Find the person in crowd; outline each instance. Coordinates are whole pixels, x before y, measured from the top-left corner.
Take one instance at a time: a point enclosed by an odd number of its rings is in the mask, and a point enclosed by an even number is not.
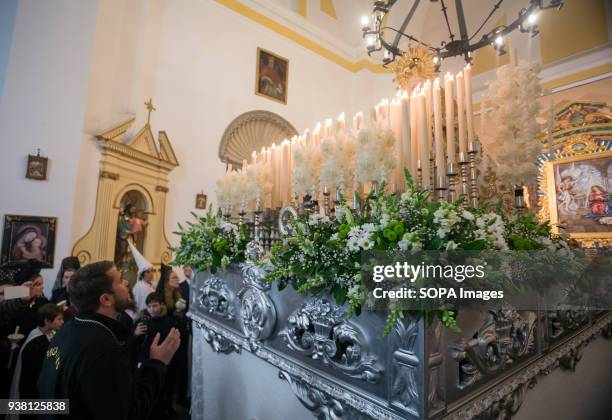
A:
[[[130,358],[126,344],[131,332],[117,320],[118,315],[126,308],[129,302],[128,290],[113,262],[101,261],[84,266],[77,271],[68,285],[70,300],[77,307],[78,315],[61,329],[51,341],[44,360],[39,382],[39,399],[70,399],[69,415],[58,415],[57,419],[101,419],[128,420],[149,418],[163,387],[166,370],[180,343],[180,333],[172,328],[160,345],[160,334],[151,337],[148,357],[135,372],[130,365]],[[53,414],[45,418],[56,418]]]
[[[28,304],[24,310],[20,311],[19,315],[13,318],[12,328],[19,326],[21,334],[27,337],[30,332],[38,326],[38,309],[49,302],[44,295],[44,280],[40,272],[40,268],[33,266],[25,267],[16,274],[15,283],[18,285],[28,284],[30,289],[30,299]]]
[[[154,275],[154,266],[147,260],[144,257],[130,241],[129,246],[138,267],[137,281],[133,288],[134,301],[138,310],[141,311],[145,309],[146,305],[146,299],[149,294],[155,291],[156,286],[153,281]]]
[[[39,321],[37,327],[31,331],[21,348],[12,381],[10,396],[11,399],[34,399],[38,398],[37,382],[48,345],[53,336],[64,324],[63,315],[63,309],[59,306],[52,303],[47,303],[39,308],[37,312]]]
[[[186,302],[186,311],[188,310],[190,301],[190,287],[191,281],[195,279],[195,274],[191,266],[184,266],[183,269],[184,278],[179,285],[181,293]]]
[[[76,308],[72,305],[71,305],[67,290],[67,287],[70,281],[76,270],[70,266],[64,269],[62,281],[62,287],[53,290],[52,293],[51,302],[61,306],[64,310],[64,320],[67,321],[72,319],[76,314]]]
[[[178,400],[181,405],[188,406],[188,358],[189,336],[189,325],[187,317],[185,316],[187,305],[181,291],[178,274],[170,267],[162,264],[160,278],[157,288],[157,293],[163,298],[168,314],[172,319],[173,325],[178,328],[181,334],[181,344],[172,362],[173,374],[176,373],[176,384],[170,392],[172,393],[176,392],[178,396]]]
[[[65,271],[69,270],[74,272],[80,268],[80,263],[77,257],[70,256],[63,259],[61,263],[52,289],[52,293],[59,289],[65,288]]]
[[[173,328],[173,317],[169,316],[163,296],[157,292],[153,292],[146,297],[146,308],[143,312],[143,316],[136,322],[137,326],[135,332],[140,337],[139,354],[138,358],[139,364],[146,360],[150,357],[149,352],[150,344],[155,336],[159,335],[163,339]],[[170,363],[168,367],[164,385],[158,402],[154,410],[153,419],[166,419],[172,417],[173,413],[172,401],[173,393],[176,383],[176,354]]]

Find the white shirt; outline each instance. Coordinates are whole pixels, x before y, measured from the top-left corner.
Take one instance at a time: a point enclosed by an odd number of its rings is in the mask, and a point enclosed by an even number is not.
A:
[[[146,282],[142,280],[138,280],[133,289],[133,293],[136,306],[139,311],[146,308],[146,299],[149,294],[155,292],[155,286]]]

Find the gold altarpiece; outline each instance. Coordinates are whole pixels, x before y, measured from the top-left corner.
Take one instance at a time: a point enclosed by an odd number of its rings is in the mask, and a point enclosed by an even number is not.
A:
[[[140,214],[148,221],[144,231],[144,239],[137,245],[143,255],[158,268],[161,263],[168,264],[172,259],[169,242],[164,229],[166,200],[169,173],[179,165],[167,135],[163,130],[158,133],[158,147],[155,142],[148,118],[144,127],[130,139],[125,139],[126,134],[134,122],[133,118],[96,136],[95,140],[100,149],[101,153],[95,212],[92,224],[87,233],[75,243],[71,254],[77,257],[82,265],[101,260],[114,260],[118,237],[117,232],[123,206],[126,197],[139,200]],[[155,108],[148,102],[149,114]]]
[[[542,142],[543,152],[537,162],[539,173],[536,185],[530,186],[529,195],[534,198],[531,202],[537,209],[538,217],[542,220],[550,220],[556,231],[564,231],[585,247],[604,246],[612,246],[612,173],[612,113],[607,103],[592,101],[563,101],[554,107],[554,122],[552,126],[552,137],[545,128],[538,140]],[[490,167],[483,161],[480,168],[484,176],[481,177],[480,194],[481,201],[495,204],[501,199],[507,209],[511,209],[513,205],[512,189],[498,180],[494,169]],[[589,191],[581,191],[580,182],[584,183],[584,176],[593,176],[586,173],[585,169],[599,173],[599,179],[590,182],[589,188],[606,190],[600,195],[605,197],[602,204],[597,207],[600,212],[608,212],[600,217],[593,218],[592,207],[597,204],[590,204]],[[576,172],[575,180],[565,188],[560,185],[560,178],[570,178],[572,171]],[[565,212],[561,211],[563,196],[568,197]],[[558,225],[565,225],[566,229],[559,229]]]

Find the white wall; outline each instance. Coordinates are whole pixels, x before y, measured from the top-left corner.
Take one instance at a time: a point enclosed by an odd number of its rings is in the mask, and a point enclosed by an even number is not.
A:
[[[18,2],[9,58],[6,67],[3,93],[0,99],[0,126],[2,149],[0,176],[0,215],[9,214],[55,216],[58,220],[54,266],[58,266],[62,258],[68,255],[72,244],[70,234],[80,151],[79,140],[82,135],[89,66],[98,0],[58,0],[52,1],[22,0]],[[37,148],[50,159],[47,181],[33,181],[25,178],[27,155],[36,153]],[[46,289],[50,290],[55,270],[44,270]]]
[[[100,3],[85,118],[85,132],[82,138],[77,193],[81,199],[75,205],[72,234],[73,243],[89,229],[94,212],[99,154],[93,140],[94,135],[135,114],[134,132],[144,124],[146,116],[143,101],[152,96],[157,111],[151,116],[152,131],[165,130],[168,134],[181,165],[171,173],[167,205],[166,231],[170,242],[177,239],[171,234],[178,222],[191,218],[196,193],[203,190],[214,203],[215,197],[215,182],[225,169],[217,157],[219,141],[227,125],[240,114],[256,109],[272,111],[287,119],[301,132],[328,117],[336,116],[342,111],[350,115],[358,110],[366,110],[382,97],[370,72],[353,73],[215,2],[206,0],[184,0],[180,2],[165,0],[107,0]],[[257,46],[289,59],[288,105],[283,105],[254,95]],[[393,93],[393,85],[389,84],[389,94]]]

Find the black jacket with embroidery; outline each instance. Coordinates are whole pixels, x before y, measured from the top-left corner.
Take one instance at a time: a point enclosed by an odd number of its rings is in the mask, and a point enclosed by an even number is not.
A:
[[[127,420],[148,418],[162,390],[166,368],[162,362],[155,360],[146,361],[135,373],[130,366],[130,358],[126,344],[131,333],[122,323],[102,315],[96,314],[88,316],[81,315],[64,325],[51,341],[46,354],[38,384],[39,388],[39,398],[53,398],[70,399],[70,416],[57,416],[58,419],[102,419]],[[44,418],[54,418],[52,415]]]

